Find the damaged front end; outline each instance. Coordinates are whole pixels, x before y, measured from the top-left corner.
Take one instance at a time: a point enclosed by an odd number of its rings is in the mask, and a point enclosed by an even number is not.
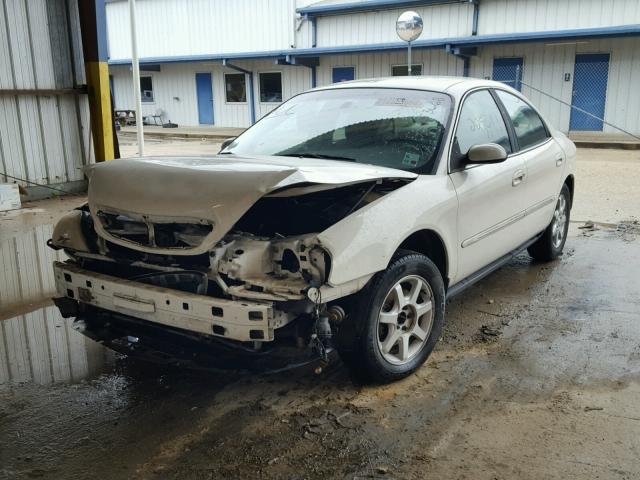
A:
[[[290,165],[238,162],[233,169],[223,160],[212,159],[196,168],[173,159],[161,161],[155,159],[117,162],[96,167],[90,173],[89,204],[64,216],[56,226],[49,247],[65,250],[70,260],[53,265],[60,299],[55,300],[64,315],[77,317],[94,326],[127,322],[182,332],[239,351],[266,352],[275,346],[305,349],[311,348],[324,358],[331,349],[331,337],[346,313],[339,299],[361,287],[328,285],[332,253],[318,238],[319,234],[370,203],[413,180],[414,175],[387,169],[355,168],[339,183],[327,182],[325,171],[303,171]],[[132,180],[138,172],[145,177],[145,187]],[[323,301],[322,289],[335,293]],[[118,188],[118,196],[108,187]]]

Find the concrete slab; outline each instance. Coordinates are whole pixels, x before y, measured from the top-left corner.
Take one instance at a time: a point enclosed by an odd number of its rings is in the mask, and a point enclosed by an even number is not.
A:
[[[158,126],[144,126],[144,132],[145,138],[168,138],[215,139],[223,141],[225,139],[237,136],[245,130],[244,128],[222,127],[210,127],[206,126],[196,127],[188,127],[166,128]],[[135,126],[128,126],[121,129],[118,133],[118,137],[131,137],[135,138],[137,134]]]
[[[580,148],[616,149],[631,150],[640,150],[640,138],[636,138],[623,133],[617,134],[598,132],[569,132],[569,138]]]

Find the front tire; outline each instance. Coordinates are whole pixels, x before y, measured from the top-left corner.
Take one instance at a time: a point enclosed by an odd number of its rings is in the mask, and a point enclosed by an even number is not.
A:
[[[353,337],[339,349],[343,361],[362,381],[384,383],[398,380],[411,374],[425,362],[441,335],[444,322],[445,300],[444,282],[436,265],[424,255],[403,250],[394,257],[386,270],[375,275],[367,287],[358,294],[350,320],[353,327]]]
[[[552,261],[561,255],[566,241],[570,217],[571,195],[568,186],[564,184],[558,197],[554,214],[551,222],[540,238],[528,248],[528,252],[532,258],[541,261]]]

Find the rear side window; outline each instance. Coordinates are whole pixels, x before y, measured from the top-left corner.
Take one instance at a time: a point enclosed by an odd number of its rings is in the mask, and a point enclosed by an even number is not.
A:
[[[541,118],[528,104],[519,98],[513,95],[503,91],[497,90],[496,92],[508,113],[513,124],[520,149],[525,149],[545,141],[548,137],[547,131]]]
[[[467,155],[470,148],[475,145],[490,143],[495,143],[504,147],[507,153],[511,153],[511,147],[506,126],[500,111],[492,96],[487,89],[471,94],[466,98],[462,107],[456,133],[454,144],[453,159],[456,164]]]

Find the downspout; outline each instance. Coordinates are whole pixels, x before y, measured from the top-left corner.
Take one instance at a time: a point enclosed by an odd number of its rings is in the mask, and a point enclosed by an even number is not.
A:
[[[480,0],[471,0],[473,3],[473,10],[472,31],[472,36],[476,36],[478,32],[479,7],[479,4]]]
[[[471,56],[478,54],[475,51],[470,54],[467,52],[463,52],[464,49],[458,48],[451,48],[451,46],[447,46],[446,50],[459,58],[463,60],[463,77],[469,77]],[[478,32],[479,6],[480,0],[469,0],[473,5],[472,29],[471,34],[472,36],[476,36]]]
[[[311,26],[311,47],[314,48],[317,46],[317,16],[316,18],[315,16],[310,18]]]
[[[316,75],[316,66],[312,66],[308,68],[312,69],[311,70],[311,86],[312,88],[316,88],[317,84]]]
[[[227,59],[223,59],[222,64],[226,67],[233,70],[243,73],[249,76],[249,98],[250,110],[251,124],[256,124],[256,116],[254,94],[254,77],[253,72],[242,68],[230,63],[229,63]]]
[[[463,76],[465,77],[469,77],[470,61],[470,57],[466,56],[464,56],[463,59]]]

